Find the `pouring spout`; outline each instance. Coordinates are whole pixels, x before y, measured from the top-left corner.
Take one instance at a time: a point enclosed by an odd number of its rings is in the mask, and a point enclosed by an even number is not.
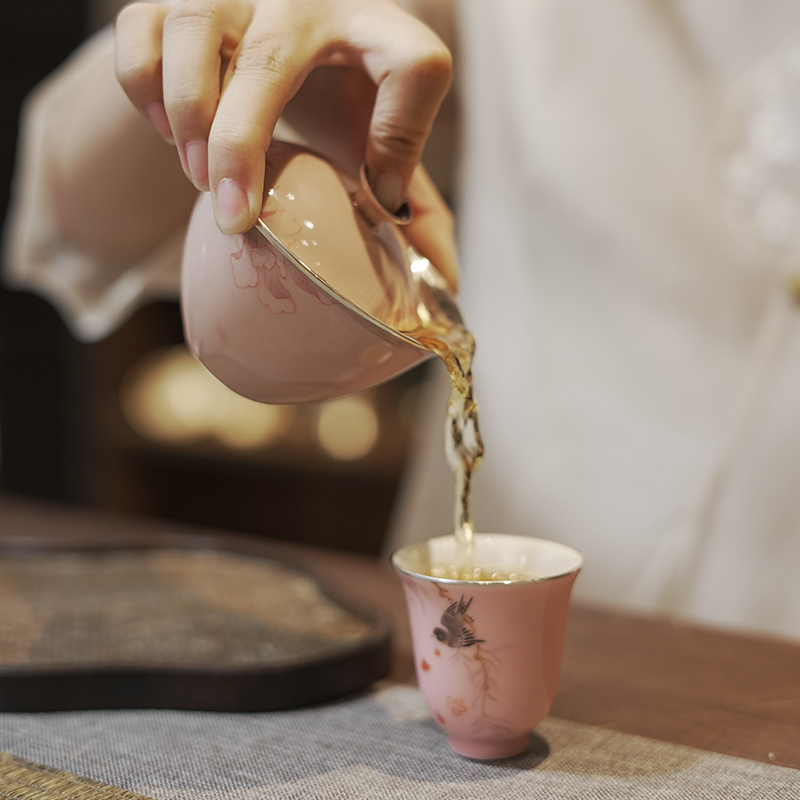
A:
[[[412,276],[419,296],[418,313],[424,324],[428,324],[432,321],[447,327],[464,327],[463,317],[447,281],[430,261],[416,253],[413,249],[409,248],[409,264]],[[427,321],[422,317],[428,316]]]

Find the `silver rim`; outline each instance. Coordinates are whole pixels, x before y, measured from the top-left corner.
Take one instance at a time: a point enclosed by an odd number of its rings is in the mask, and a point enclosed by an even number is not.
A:
[[[315,285],[349,310],[364,320],[370,323],[391,337],[425,352],[431,352],[413,338],[393,328],[352,302],[340,293],[323,278],[317,274],[284,245],[281,241],[259,217],[256,222],[255,227],[267,240],[269,244],[277,250],[296,268],[305,274]]]

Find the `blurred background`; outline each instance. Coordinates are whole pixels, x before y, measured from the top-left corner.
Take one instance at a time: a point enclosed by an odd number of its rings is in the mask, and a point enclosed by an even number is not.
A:
[[[153,515],[372,554],[379,553],[415,430],[420,393],[428,370],[439,365],[428,364],[374,391],[335,402],[294,407],[263,406],[240,398],[223,387],[190,356],[184,345],[178,304],[161,302],[144,308],[109,338],[94,345],[75,341],[51,306],[35,295],[0,288],[0,491],[134,514]],[[0,21],[0,89],[3,113],[0,117],[0,214],[6,218],[14,162],[20,108],[26,94],[93,31],[112,20],[120,3],[115,0],[31,0],[3,4]]]

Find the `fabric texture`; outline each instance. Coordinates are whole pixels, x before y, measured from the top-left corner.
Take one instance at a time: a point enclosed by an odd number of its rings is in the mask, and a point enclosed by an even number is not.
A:
[[[5,800],[62,800],[66,797],[72,800],[149,800],[140,795],[86,779],[67,772],[24,760],[7,753],[0,752],[0,799]]]
[[[430,718],[416,687],[394,686],[344,701],[299,711],[241,715],[176,712],[92,712],[28,715],[0,714],[0,747],[21,757],[160,800],[255,800],[259,798],[386,798],[416,800],[431,798],[548,798],[638,800],[703,798],[709,800],[720,798],[788,800],[800,793],[800,772],[549,718],[540,726],[527,751],[515,758],[494,762],[470,761],[454,754]]]

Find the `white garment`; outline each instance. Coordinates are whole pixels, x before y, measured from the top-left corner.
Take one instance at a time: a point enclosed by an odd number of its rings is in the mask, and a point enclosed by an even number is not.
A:
[[[800,39],[800,5],[793,0],[486,0],[462,0],[459,76],[465,119],[458,215],[464,273],[463,308],[479,344],[474,370],[487,456],[475,479],[474,511],[477,528],[545,536],[579,547],[587,558],[575,592],[582,599],[641,610],[661,609],[712,623],[800,636],[800,582],[793,576],[800,559],[800,480],[800,318],[783,287],[777,252],[759,237],[756,213],[737,211],[711,137],[726,116],[726,91],[748,68]],[[7,266],[17,284],[40,289],[58,305],[85,339],[103,335],[139,302],[174,283],[177,258],[172,240],[146,264],[128,265],[109,286],[97,285],[99,271],[84,254],[75,254],[41,221],[48,205],[36,145],[59,81],[80,80],[75,71],[58,76],[31,108]],[[444,372],[440,369],[418,459],[409,471],[407,495],[391,537],[391,546],[448,531],[452,524],[452,480],[443,458]]]
[[[460,4],[466,129],[458,213],[463,259],[463,308],[479,345],[473,371],[487,456],[475,477],[473,509],[477,528],[531,534],[566,542],[584,551],[587,563],[574,592],[581,599],[635,609],[660,609],[708,622],[800,637],[800,403],[800,318],[783,287],[774,252],[757,235],[749,211],[738,216],[720,169],[712,135],[726,115],[725,91],[743,68],[800,39],[800,4],[785,2],[689,0],[679,5],[645,0],[539,0],[532,2],[467,0]],[[442,531],[448,523],[451,476],[433,444],[409,473],[408,502],[392,535],[391,546]],[[438,439],[445,394],[440,391],[427,436]]]
[[[176,297],[179,289],[180,263],[185,231],[179,229],[143,258],[110,265],[75,247],[56,226],[48,167],[48,151],[58,139],[61,103],[70,104],[81,93],[86,74],[103,66],[114,46],[113,30],[109,27],[92,37],[36,89],[25,103],[11,204],[4,232],[3,279],[9,287],[40,292],[57,308],[75,336],[81,341],[96,341],[110,333],[145,302]]]

